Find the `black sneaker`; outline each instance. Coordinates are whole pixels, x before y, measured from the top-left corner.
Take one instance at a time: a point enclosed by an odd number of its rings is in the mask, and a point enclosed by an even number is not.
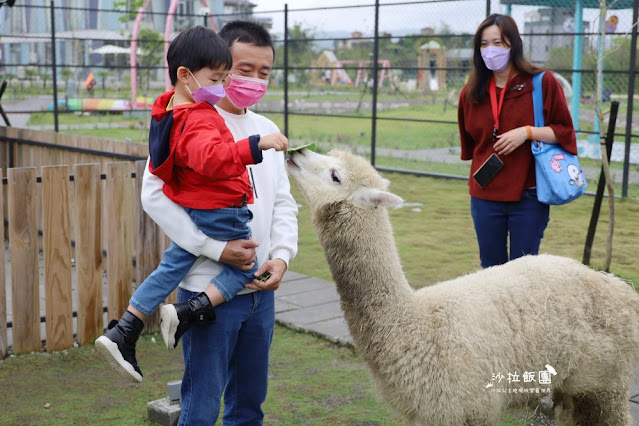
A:
[[[174,304],[166,304],[162,306],[160,315],[162,336],[166,345],[167,349],[175,348],[180,338],[187,330],[196,325],[206,325],[214,323],[216,318],[214,310],[206,293],[202,292],[185,302]]]
[[[142,373],[138,365],[135,355],[135,345],[144,326],[143,322],[127,310],[120,321],[112,320],[109,325],[106,333],[95,341],[95,346],[104,356],[114,370],[124,377],[128,379],[139,383],[143,380]]]

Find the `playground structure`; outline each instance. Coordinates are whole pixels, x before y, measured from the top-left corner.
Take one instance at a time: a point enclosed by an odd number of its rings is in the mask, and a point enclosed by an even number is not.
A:
[[[445,68],[447,62],[445,52],[443,48],[438,42],[431,40],[421,46],[418,58],[418,69],[417,80],[418,88],[423,91],[426,90],[435,91],[441,89],[446,89],[446,72]]]
[[[114,113],[121,113],[132,110],[139,109],[151,109],[154,99],[150,97],[137,97],[134,103],[131,103],[131,100],[119,99],[95,98],[80,98],[58,99],[58,108],[61,110],[81,112],[108,111]],[[47,107],[47,111],[54,111],[54,106],[53,102]]]
[[[357,88],[362,81],[367,82],[369,79],[369,73],[372,67],[372,60],[338,60],[333,51],[324,50],[316,61],[312,61],[312,65],[315,69],[311,71],[311,80],[314,84],[337,85],[353,85]],[[378,63],[380,74],[378,83],[381,88],[386,78],[389,81],[391,86],[396,87],[392,77],[390,60],[379,59]],[[353,82],[348,75],[344,66],[352,65],[354,63],[357,67],[356,77]],[[352,67],[349,69],[356,69]]]

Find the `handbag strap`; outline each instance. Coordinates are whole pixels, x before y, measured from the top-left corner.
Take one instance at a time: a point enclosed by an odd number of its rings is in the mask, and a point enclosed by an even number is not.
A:
[[[542,79],[545,71],[531,77],[532,79],[533,89],[532,94],[533,98],[534,120],[534,127],[544,127],[545,125],[543,114],[543,104],[542,83]]]

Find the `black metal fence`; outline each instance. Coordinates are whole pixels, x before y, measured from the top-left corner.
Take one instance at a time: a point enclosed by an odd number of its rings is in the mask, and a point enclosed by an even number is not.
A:
[[[0,78],[9,83],[1,100],[10,121],[28,120],[18,125],[77,130],[83,127],[116,129],[109,136],[143,140],[151,99],[166,89],[164,51],[171,38],[182,29],[198,24],[219,28],[232,19],[252,19],[268,26],[275,40],[276,58],[268,94],[254,109],[274,120],[295,144],[313,141],[321,148],[345,146],[366,156],[379,168],[433,174],[467,176],[468,164],[460,161],[456,103],[471,66],[473,33],[488,13],[508,13],[516,20],[521,33],[527,58],[553,71],[563,83],[576,126],[582,156],[599,158],[599,125],[595,117],[596,61],[603,60],[604,110],[612,99],[621,102],[612,160],[623,167],[622,192],[626,196],[629,176],[639,163],[639,117],[633,115],[637,57],[637,0],[610,1],[608,13],[604,18],[591,0],[579,2],[584,8],[576,9],[573,0],[549,0],[540,7],[523,0],[374,1],[367,5],[261,11],[241,9],[228,13],[216,10],[216,1],[210,0],[208,9],[197,10],[201,2],[181,1],[173,14],[158,9],[167,3],[148,0],[140,3],[142,10],[129,5],[129,9],[87,7],[84,1],[44,0],[40,5],[16,3],[12,8],[0,7]],[[606,25],[605,37],[599,38],[599,25]],[[87,114],[101,114],[100,124]],[[127,129],[137,133],[135,137],[127,136]]]

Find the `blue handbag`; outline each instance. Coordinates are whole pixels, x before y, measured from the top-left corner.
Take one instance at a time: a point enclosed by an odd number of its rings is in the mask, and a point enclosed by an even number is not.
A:
[[[561,205],[577,199],[584,193],[587,187],[587,183],[580,166],[577,156],[566,151],[558,144],[550,144],[533,140],[531,146],[533,155],[535,159],[536,189],[538,200],[543,203],[551,205]],[[532,76],[533,89],[534,123],[535,127],[544,127],[542,84],[542,77],[545,72]]]

